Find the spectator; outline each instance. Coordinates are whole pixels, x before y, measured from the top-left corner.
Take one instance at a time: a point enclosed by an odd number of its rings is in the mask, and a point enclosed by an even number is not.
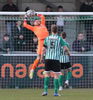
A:
[[[14,4],[13,4],[12,0],[8,0],[8,3],[7,4],[3,6],[2,11],[18,11],[18,7]]]
[[[50,34],[51,32],[51,25],[57,23],[53,21],[54,17],[52,15],[50,16],[51,15],[47,15],[45,16],[47,20],[46,21],[46,26],[49,32]],[[46,8],[45,12],[52,12],[53,10],[53,8],[49,5],[47,5]],[[50,21],[48,21],[49,18]]]
[[[62,16],[58,16],[57,19],[57,23],[56,23],[58,27],[58,33],[61,33],[63,31],[64,21]],[[58,6],[57,8],[57,12],[63,12],[64,10],[63,11],[63,6]]]
[[[14,50],[13,45],[13,43],[12,43],[10,38],[8,34],[5,34],[3,40],[3,42],[2,51],[10,53],[10,52]]]
[[[87,21],[83,21],[87,35],[87,39],[90,44],[93,45],[93,35],[92,32],[93,34],[92,28],[93,24],[93,20],[87,20],[89,21],[85,20]],[[93,12],[93,1],[91,0],[87,0],[81,5],[80,10],[80,12]]]
[[[25,49],[26,42],[25,41],[23,31],[22,22],[21,21],[17,21],[16,23],[16,27],[15,25],[13,33],[14,41],[14,50],[17,51],[24,51]]]
[[[87,0],[81,5],[80,10],[80,12],[93,12],[93,1],[91,0]]]
[[[64,7],[60,5],[60,6],[57,7],[57,12],[64,12],[63,8]]]
[[[77,38],[73,43],[72,45],[72,49],[73,51],[82,52],[90,51],[91,50],[91,46],[90,45],[84,38],[84,37],[83,33],[79,33]]]
[[[3,6],[2,11],[5,11],[10,12],[8,11],[13,12],[18,11],[18,7],[14,4],[13,4],[12,0],[8,0],[6,5]],[[11,20],[6,20],[7,33],[8,33],[11,38],[12,34],[11,35],[12,31],[11,33],[12,28],[15,26],[15,21]]]
[[[45,12],[52,12],[53,10],[51,6],[49,5],[47,5],[46,8]]]

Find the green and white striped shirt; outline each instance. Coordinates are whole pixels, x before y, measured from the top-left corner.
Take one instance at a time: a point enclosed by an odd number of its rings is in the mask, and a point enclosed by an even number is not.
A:
[[[48,36],[46,39],[45,37],[44,46],[48,49],[46,50],[45,59],[57,60],[60,60],[61,48],[61,47],[65,46],[65,42],[64,41],[60,36],[56,35],[52,35]]]
[[[68,63],[70,61],[69,58],[69,57],[66,53],[63,47],[61,47],[61,54],[60,59],[60,63]],[[68,48],[69,50],[69,43],[64,40],[65,42],[65,44]]]

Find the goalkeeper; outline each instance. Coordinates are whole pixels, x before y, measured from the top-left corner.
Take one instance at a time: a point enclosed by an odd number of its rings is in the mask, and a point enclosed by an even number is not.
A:
[[[30,78],[32,79],[33,78],[33,74],[35,69],[39,62],[41,55],[42,48],[43,46],[44,40],[48,35],[48,31],[45,25],[45,19],[44,15],[38,14],[34,11],[32,10],[30,10],[30,14],[33,16],[35,16],[35,15],[39,17],[41,17],[41,23],[40,21],[36,19],[34,22],[34,26],[29,25],[28,26],[27,21],[25,18],[24,23],[24,27],[34,32],[35,36],[36,35],[38,39],[38,46],[37,53],[38,55],[32,66],[32,68],[30,72]],[[27,17],[27,15],[24,16]]]
[[[62,70],[59,77],[59,91],[63,90],[63,86],[62,88],[63,84],[63,79],[64,71],[65,69],[67,73],[66,78],[65,85],[68,89],[69,85],[69,81],[72,75],[72,70],[70,62],[69,57],[66,53],[63,47],[61,47],[61,56],[60,56],[61,70]],[[67,33],[63,32],[62,31],[61,36],[65,42],[66,45],[69,49],[69,45],[66,41],[66,34]]]

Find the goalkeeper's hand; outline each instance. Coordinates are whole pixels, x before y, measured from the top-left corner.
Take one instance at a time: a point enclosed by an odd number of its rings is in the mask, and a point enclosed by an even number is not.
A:
[[[31,10],[31,16],[35,16],[36,13],[35,10]]]
[[[34,78],[33,77],[34,72],[33,68],[30,72],[30,79]]]

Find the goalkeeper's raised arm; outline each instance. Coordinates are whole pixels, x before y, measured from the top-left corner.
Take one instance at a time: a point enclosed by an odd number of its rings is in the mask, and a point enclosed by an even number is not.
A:
[[[41,17],[41,24],[44,25],[45,25],[45,16],[40,14],[35,14],[39,17]]]
[[[38,40],[43,39],[45,39],[48,35],[48,31],[45,25],[45,16],[37,13],[34,11],[34,12],[29,10],[29,11],[30,12],[25,14],[24,27],[25,27],[30,30],[33,31],[36,36],[37,36]],[[35,25],[33,26],[32,26],[28,24],[27,23],[27,17],[32,17],[32,16],[36,17],[35,16],[41,17],[41,23],[40,20],[36,19],[33,24]],[[27,10],[27,12],[28,12],[28,11]]]
[[[38,45],[37,54],[38,54],[37,58],[34,62],[31,70],[30,77],[31,79],[33,77],[33,73],[36,67],[40,60],[42,48],[43,47],[44,39],[49,35],[48,32],[48,31],[45,25],[45,19],[44,15],[38,14],[33,10],[29,10],[29,12],[28,10],[25,16],[25,17],[29,17],[36,16],[41,17],[41,21],[36,19],[34,22],[34,26],[28,25],[27,23],[27,19],[24,20],[24,27],[25,27],[30,30],[33,31],[36,36],[37,36],[38,40]]]

